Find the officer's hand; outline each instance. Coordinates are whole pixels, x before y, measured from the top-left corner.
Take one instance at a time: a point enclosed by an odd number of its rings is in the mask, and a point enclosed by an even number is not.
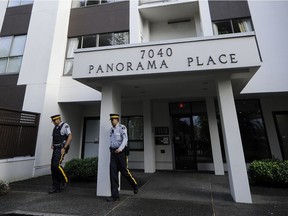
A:
[[[63,147],[61,150],[61,154],[65,154],[65,149]]]
[[[119,148],[115,150],[115,153],[120,153],[121,151]]]

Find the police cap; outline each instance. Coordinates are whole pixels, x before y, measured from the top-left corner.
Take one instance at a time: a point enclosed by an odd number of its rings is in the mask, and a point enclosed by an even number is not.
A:
[[[110,120],[115,119],[119,119],[119,114],[110,114]]]
[[[54,121],[61,118],[61,115],[59,114],[55,115],[54,115],[49,118],[53,119],[51,120]]]

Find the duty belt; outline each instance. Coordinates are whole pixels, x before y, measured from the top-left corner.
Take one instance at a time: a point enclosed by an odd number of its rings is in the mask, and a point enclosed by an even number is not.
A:
[[[62,147],[63,143],[59,143],[57,144],[53,144],[54,147]]]

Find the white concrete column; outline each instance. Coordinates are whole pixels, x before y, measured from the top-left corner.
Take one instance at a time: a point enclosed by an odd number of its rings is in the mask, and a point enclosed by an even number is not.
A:
[[[207,97],[206,100],[207,114],[208,116],[209,130],[211,142],[214,167],[215,176],[216,175],[224,175],[224,171],[222,155],[221,150],[220,141],[219,137],[217,121],[215,108],[214,99],[213,97]]]
[[[147,173],[154,173],[156,169],[155,154],[155,146],[153,140],[152,130],[152,126],[151,101],[149,100],[145,100],[143,103],[143,115],[144,135],[144,172]]]
[[[140,28],[141,20],[141,19],[138,8],[139,1],[137,0],[130,0],[129,14],[130,20],[129,19],[130,27],[129,25],[130,33],[130,43],[137,43],[141,42]]]
[[[110,153],[109,148],[110,142],[109,131],[111,127],[110,118],[109,113],[117,113],[121,114],[121,90],[119,86],[106,85],[108,86],[103,86],[102,91],[102,96],[100,114],[100,126],[99,145],[98,164],[97,187],[97,196],[111,196],[110,179]]]
[[[208,0],[200,0],[202,1],[198,1],[199,5],[200,14],[200,18],[202,26],[202,30],[203,36],[212,36],[213,34],[213,29],[211,21],[211,17],[210,12]]]
[[[235,105],[232,88],[231,80],[228,78],[219,78],[217,84],[219,108],[221,119],[221,123],[223,134],[226,157],[228,172],[230,188],[231,194],[235,202],[246,203],[252,203],[251,195],[244,155],[238,122]]]

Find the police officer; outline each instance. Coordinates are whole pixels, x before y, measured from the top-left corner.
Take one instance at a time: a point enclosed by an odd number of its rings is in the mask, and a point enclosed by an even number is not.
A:
[[[57,193],[63,190],[67,187],[68,179],[68,178],[61,164],[64,158],[64,156],[68,151],[70,147],[70,144],[72,140],[72,135],[70,127],[67,123],[62,122],[61,117],[60,115],[55,115],[51,116],[52,121],[55,126],[53,130],[52,137],[53,137],[52,142],[51,149],[53,149],[53,151],[51,161],[51,169],[53,185],[52,189],[49,190],[49,194],[53,193]]]
[[[118,172],[120,172],[128,181],[133,189],[135,195],[138,193],[138,187],[137,183],[135,179],[130,172],[128,168],[128,149],[127,145],[128,139],[127,130],[125,126],[119,123],[119,114],[110,114],[110,118],[112,126],[110,130],[110,150],[111,154],[110,161],[110,172],[111,194],[112,196],[107,199],[107,201],[115,201],[119,200],[119,190],[118,192],[119,185]]]

